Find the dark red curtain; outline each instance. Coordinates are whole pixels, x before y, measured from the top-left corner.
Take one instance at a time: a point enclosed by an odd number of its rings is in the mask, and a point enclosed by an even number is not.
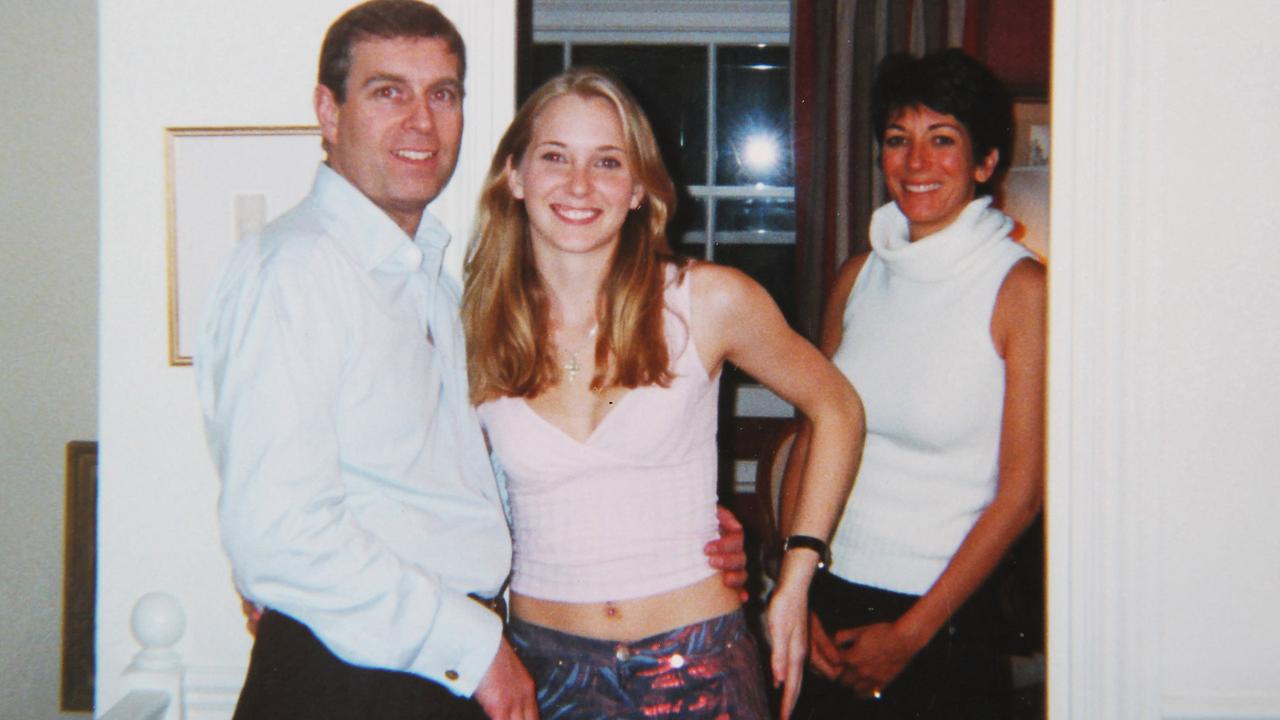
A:
[[[850,256],[867,250],[867,230],[871,213],[882,200],[871,127],[868,99],[876,65],[886,52],[909,51],[919,53],[959,43],[963,35],[959,14],[966,2],[954,0],[792,0],[792,50],[794,149],[796,186],[796,289],[798,330],[816,341],[822,308],[838,267]]]

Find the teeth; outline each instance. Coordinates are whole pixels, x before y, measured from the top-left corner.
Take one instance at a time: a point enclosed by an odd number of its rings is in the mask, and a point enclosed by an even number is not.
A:
[[[926,192],[938,189],[942,187],[941,183],[933,183],[929,184],[906,184],[905,187],[909,192]]]
[[[558,213],[567,219],[576,221],[588,219],[595,215],[595,210],[584,210],[565,208],[558,208]]]
[[[395,152],[396,155],[410,160],[419,161],[426,160],[434,157],[435,153],[431,151],[400,150]]]

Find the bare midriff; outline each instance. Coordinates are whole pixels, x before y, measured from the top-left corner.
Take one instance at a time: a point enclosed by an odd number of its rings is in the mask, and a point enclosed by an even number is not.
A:
[[[730,613],[740,607],[737,592],[725,586],[718,574],[696,583],[661,594],[616,601],[581,603],[560,602],[528,597],[512,591],[510,607],[513,615],[526,622],[571,634],[605,640],[634,641]]]

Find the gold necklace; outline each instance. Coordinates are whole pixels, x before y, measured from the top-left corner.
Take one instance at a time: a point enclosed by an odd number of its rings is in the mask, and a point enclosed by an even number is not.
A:
[[[565,348],[557,343],[557,347],[570,358],[561,367],[565,371],[567,378],[567,383],[574,383],[577,374],[581,369],[577,354],[575,350]],[[591,328],[587,335],[587,342],[594,340],[598,327],[598,323]]]

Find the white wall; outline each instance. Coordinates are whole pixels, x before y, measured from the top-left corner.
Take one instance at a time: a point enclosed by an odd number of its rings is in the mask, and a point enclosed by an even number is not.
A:
[[[1165,696],[1169,710],[1206,716],[1222,713],[1280,717],[1280,536],[1276,520],[1280,496],[1280,222],[1277,171],[1280,143],[1272,121],[1280,116],[1280,49],[1273,31],[1280,26],[1280,8],[1271,1],[1215,3],[1211,23],[1194,1],[1170,6],[1170,27],[1178,42],[1168,48],[1167,158],[1169,196],[1164,199],[1168,227],[1177,229],[1161,247],[1174,270],[1161,274],[1152,322],[1163,329],[1167,351],[1161,357],[1163,437],[1160,498],[1164,542],[1161,574],[1164,605],[1161,639]]]
[[[223,0],[139,0],[101,3],[102,218],[99,597],[98,614],[98,709],[105,709],[121,696],[121,673],[137,648],[127,626],[133,602],[148,591],[160,589],[177,597],[187,611],[188,628],[177,649],[197,677],[204,669],[243,666],[250,645],[216,533],[214,514],[218,485],[204,444],[191,368],[168,366],[167,327],[164,127],[314,124],[311,102],[319,44],[327,25],[352,3],[347,0]],[[459,239],[451,250],[459,250],[491,150],[512,112],[514,76],[514,4],[509,0],[456,0],[437,3],[459,26],[468,43],[467,116],[462,163],[448,191],[433,207]],[[451,253],[455,269],[461,256]]]
[[[23,0],[0,3],[0,166],[0,400],[0,608],[0,718],[57,718],[59,713],[63,546],[64,448],[67,441],[95,439],[97,316],[97,182],[96,14],[94,0],[63,0],[51,3]]]
[[[1165,718],[1280,718],[1280,540],[1274,510],[1280,503],[1280,313],[1280,218],[1276,213],[1280,135],[1272,129],[1280,112],[1280,47],[1274,40],[1280,5],[1266,0],[1133,0],[1078,0],[1057,3],[1055,20],[1049,525],[1052,718],[1091,720]]]

